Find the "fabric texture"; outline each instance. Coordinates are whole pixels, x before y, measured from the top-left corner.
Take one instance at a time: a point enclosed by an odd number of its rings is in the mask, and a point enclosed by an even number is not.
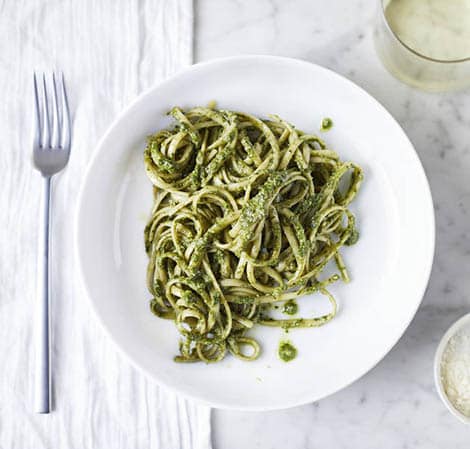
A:
[[[0,449],[51,448],[111,448],[206,449],[210,447],[210,409],[192,404],[159,388],[122,358],[95,318],[80,285],[73,244],[77,196],[90,156],[99,138],[121,109],[141,92],[192,62],[192,45],[193,9],[192,0],[112,0],[48,1],[29,0],[25,1],[0,1],[0,90],[3,94],[0,104],[0,133],[3,145],[0,151],[0,171],[2,175],[0,194],[0,362],[2,367],[0,381]],[[48,415],[33,414],[34,335],[32,322],[36,287],[36,261],[41,180],[31,164],[32,71],[50,71],[54,69],[64,71],[73,121],[72,151],[68,167],[53,180],[52,205],[52,334],[53,412]]]

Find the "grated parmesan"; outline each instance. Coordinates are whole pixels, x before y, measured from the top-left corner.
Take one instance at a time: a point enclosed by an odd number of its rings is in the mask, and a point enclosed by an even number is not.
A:
[[[443,387],[448,398],[455,408],[464,415],[470,417],[470,325],[455,334],[449,341],[443,354],[441,365],[441,378]]]

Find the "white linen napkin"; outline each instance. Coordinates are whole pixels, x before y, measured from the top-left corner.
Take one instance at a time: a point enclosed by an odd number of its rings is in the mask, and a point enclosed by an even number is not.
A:
[[[2,145],[0,152],[1,187],[0,192],[0,363],[2,368],[0,382],[0,448],[27,448],[200,449],[210,448],[210,410],[188,402],[160,389],[132,367],[119,355],[98,324],[80,287],[74,255],[73,234],[77,195],[90,156],[99,138],[120,110],[139,93],[192,62],[193,0],[114,0],[46,1],[28,0],[21,2],[4,2],[0,9],[0,133]],[[64,71],[74,121],[71,159],[65,171],[54,180],[53,190],[52,243],[53,412],[49,415],[35,415],[32,410],[34,356],[32,313],[35,296],[37,233],[41,179],[30,163],[32,71],[50,70],[55,68]]]

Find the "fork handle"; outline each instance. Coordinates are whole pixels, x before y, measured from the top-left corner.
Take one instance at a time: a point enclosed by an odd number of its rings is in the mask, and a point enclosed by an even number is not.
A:
[[[51,177],[48,176],[43,178],[42,199],[39,235],[38,268],[38,280],[36,304],[36,313],[34,314],[35,324],[35,379],[34,408],[37,413],[50,413],[50,388],[51,384],[50,367],[50,326],[49,295],[50,291],[49,284],[49,271],[50,221]]]

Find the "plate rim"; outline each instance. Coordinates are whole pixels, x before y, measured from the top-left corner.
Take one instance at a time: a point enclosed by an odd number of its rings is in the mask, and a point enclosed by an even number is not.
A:
[[[377,366],[390,352],[403,336],[413,320],[424,298],[431,274],[435,255],[435,215],[431,188],[423,165],[413,144],[401,125],[383,105],[363,88],[344,76],[326,67],[304,59],[281,56],[254,54],[246,54],[212,59],[190,65],[164,80],[146,89],[120,111],[110,123],[94,148],[81,182],[77,202],[76,212],[74,218],[73,242],[75,258],[78,268],[79,282],[96,319],[100,323],[100,327],[112,342],[116,349],[138,371],[164,389],[190,399],[197,403],[219,409],[243,411],[263,411],[288,409],[318,401],[343,390],[357,381]],[[134,107],[155,90],[160,89],[191,72],[196,72],[204,68],[221,64],[246,62],[251,60],[287,64],[296,64],[306,67],[314,67],[319,70],[326,72],[333,78],[338,78],[365,96],[377,106],[387,118],[397,125],[409,146],[409,152],[424,182],[422,188],[424,209],[428,209],[426,213],[429,228],[428,255],[423,276],[421,280],[420,297],[408,320],[402,324],[402,328],[396,337],[379,358],[353,379],[333,391],[329,391],[317,398],[306,397],[305,399],[291,401],[284,404],[263,406],[257,405],[233,405],[222,401],[208,400],[202,394],[183,392],[176,387],[167,383],[139,364],[132,355],[122,348],[101,316],[93,299],[85,274],[80,245],[81,235],[80,224],[86,187],[96,161],[102,150],[104,144],[120,122]]]

